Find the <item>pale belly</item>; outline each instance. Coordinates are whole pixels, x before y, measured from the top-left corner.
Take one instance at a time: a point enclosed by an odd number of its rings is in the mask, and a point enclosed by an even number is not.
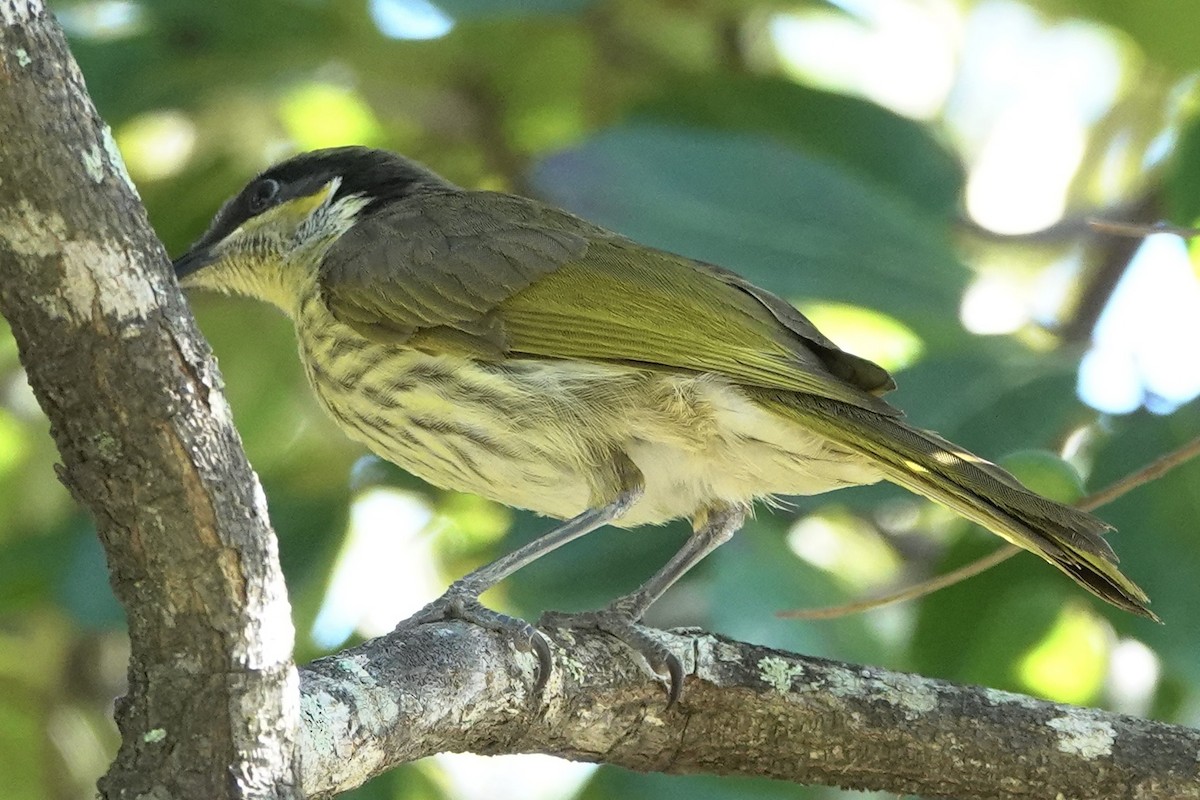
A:
[[[691,516],[719,504],[745,505],[773,495],[815,494],[850,485],[873,483],[882,477],[870,462],[751,402],[741,390],[717,377],[652,372],[618,365],[516,360],[493,364],[368,342],[329,319],[327,325],[306,325],[301,335],[301,355],[318,397],[343,430],[375,453],[436,486],[480,495],[504,504],[560,518],[570,517],[601,503],[614,452],[628,456],[644,476],[645,493],[616,525],[632,526]]]

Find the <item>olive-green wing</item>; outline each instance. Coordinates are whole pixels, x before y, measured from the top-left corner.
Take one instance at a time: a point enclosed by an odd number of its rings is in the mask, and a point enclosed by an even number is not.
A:
[[[500,303],[568,261],[582,256],[588,247],[587,232],[560,221],[570,215],[519,198],[490,193],[455,192],[426,191],[407,203],[397,203],[355,225],[332,245],[323,260],[318,278],[326,301],[336,317],[369,338],[402,343],[423,332],[441,328],[457,331],[489,350],[502,349],[503,339],[493,312]],[[463,199],[481,194],[486,201],[464,204]]]
[[[841,351],[791,305],[727,271],[633,242],[568,214],[524,198],[487,192],[429,193],[362,221],[332,246],[322,265],[319,281],[332,314],[370,338],[436,349],[466,350],[482,357],[574,358],[717,373],[741,384],[815,394],[894,416],[900,413],[875,396],[895,387],[886,371],[869,361]]]

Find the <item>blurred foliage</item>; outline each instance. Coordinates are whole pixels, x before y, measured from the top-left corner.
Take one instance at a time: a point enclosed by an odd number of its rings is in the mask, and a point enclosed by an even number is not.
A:
[[[1171,218],[1186,226],[1200,221],[1200,118],[1196,118],[1182,133],[1174,155],[1173,169],[1165,176],[1164,191],[1166,205]]]
[[[1058,337],[1076,318],[1093,321],[1112,286],[1093,292],[1112,243],[1084,238],[1069,221],[1150,199],[1178,224],[1200,218],[1200,117],[1193,118],[1188,71],[1198,68],[1193,2],[1160,0],[1149,14],[1143,0],[917,3],[886,0],[887,8],[925,9],[952,33],[980,12],[1020,8],[1038,25],[1088,30],[1115,42],[1117,90],[1094,115],[1058,236],[993,236],[967,217],[963,200],[978,147],[970,126],[950,115],[973,98],[967,51],[954,56],[939,113],[918,121],[884,107],[872,93],[786,68],[773,25],[781,15],[852,15],[811,0],[269,0],[61,0],[52,4],[63,22],[98,108],[112,126],[158,231],[171,252],[179,253],[246,177],[293,150],[351,142],[391,147],[465,185],[532,193],[647,243],[727,266],[811,310],[834,337],[900,368],[896,401],[916,421],[996,459],[1019,450],[1013,467],[1057,493],[1078,491],[1075,475],[1054,455],[1063,451],[1095,490],[1200,432],[1200,408],[1104,418],[1080,402],[1073,385],[1084,342]],[[1200,464],[1193,463],[1103,509],[1127,572],[1147,589],[1166,625],[1160,627],[1102,606],[1045,565],[1026,555],[925,600],[865,616],[805,624],[774,618],[774,610],[844,602],[949,569],[992,550],[997,542],[951,516],[887,486],[848,491],[767,510],[651,610],[654,624],[700,625],[760,643],[1197,724],[1200,715],[1200,539]],[[110,706],[122,689],[125,636],[90,523],[55,480],[48,428],[24,382],[11,338],[0,320],[0,767],[6,800],[87,797],[117,744]],[[244,442],[267,490],[296,614],[301,659],[325,652],[309,634],[335,580],[334,565],[345,551],[353,498],[382,485],[421,499],[435,519],[396,563],[432,556],[444,581],[539,534],[550,522],[432,489],[363,453],[322,416],[303,380],[289,323],[273,310],[230,298],[194,297],[193,306],[218,355]],[[592,608],[635,586],[667,558],[688,530],[678,524],[643,532],[603,531],[556,553],[494,591],[492,601],[533,618],[544,608]],[[1054,310],[1004,336],[973,336],[959,321],[965,291],[985,274],[1033,283],[1068,256],[1075,259]],[[839,791],[737,779],[644,775],[600,768],[578,797],[835,797]],[[361,798],[496,797],[493,784],[472,793],[448,778],[453,762],[405,767],[352,794]],[[887,51],[863,54],[853,64],[865,84],[901,66]],[[1117,664],[1118,641],[1147,645],[1150,667]],[[902,17],[854,22],[884,32]],[[523,797],[556,797],[529,779]]]

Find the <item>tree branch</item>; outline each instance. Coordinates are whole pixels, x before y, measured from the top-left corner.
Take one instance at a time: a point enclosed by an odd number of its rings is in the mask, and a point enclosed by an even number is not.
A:
[[[292,798],[296,779],[297,676],[290,660],[294,632],[262,491],[244,456],[220,388],[220,377],[172,278],[161,246],[151,230],[107,127],[100,121],[60,31],[39,0],[0,0],[0,310],[11,324],[31,386],[47,415],[63,462],[58,474],[78,501],[91,510],[108,557],[113,587],[127,614],[132,648],[128,695],[116,708],[123,739],[119,755],[100,787],[105,796],[175,798]]]
[[[301,669],[304,736],[302,741],[303,785],[310,797],[326,797],[397,765],[445,750],[484,753],[547,753],[643,771],[759,775],[800,782],[970,800],[1055,797],[1200,798],[1200,732],[1123,715],[1061,705],[993,689],[956,685],[915,675],[800,656],[691,631],[663,633],[663,639],[683,660],[689,676],[680,706],[667,712],[664,682],[622,644],[598,632],[549,630],[556,666],[543,698],[531,698],[535,658],[517,651],[501,637],[464,624],[448,623],[392,633]]]

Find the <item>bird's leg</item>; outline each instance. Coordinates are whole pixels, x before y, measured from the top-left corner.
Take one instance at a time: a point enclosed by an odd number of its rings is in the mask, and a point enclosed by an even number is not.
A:
[[[725,506],[709,512],[686,543],[659,571],[636,590],[619,598],[600,611],[575,613],[547,612],[538,623],[544,627],[567,627],[600,629],[616,637],[640,653],[655,671],[668,673],[670,680],[668,692],[668,709],[677,702],[682,693],[683,669],[680,660],[655,638],[639,623],[646,610],[671,586],[688,571],[728,539],[743,525],[748,509],[740,506]]]
[[[529,622],[491,610],[478,601],[479,595],[518,570],[556,549],[622,516],[643,495],[644,485],[641,474],[627,458],[622,455],[617,457],[613,466],[614,485],[620,486],[612,500],[597,508],[587,510],[533,541],[475,570],[451,584],[444,594],[398,624],[397,629],[452,619],[464,620],[484,628],[511,635],[522,650],[534,649],[538,658],[539,672],[533,693],[540,692],[549,676],[552,665],[551,651],[543,638]]]

